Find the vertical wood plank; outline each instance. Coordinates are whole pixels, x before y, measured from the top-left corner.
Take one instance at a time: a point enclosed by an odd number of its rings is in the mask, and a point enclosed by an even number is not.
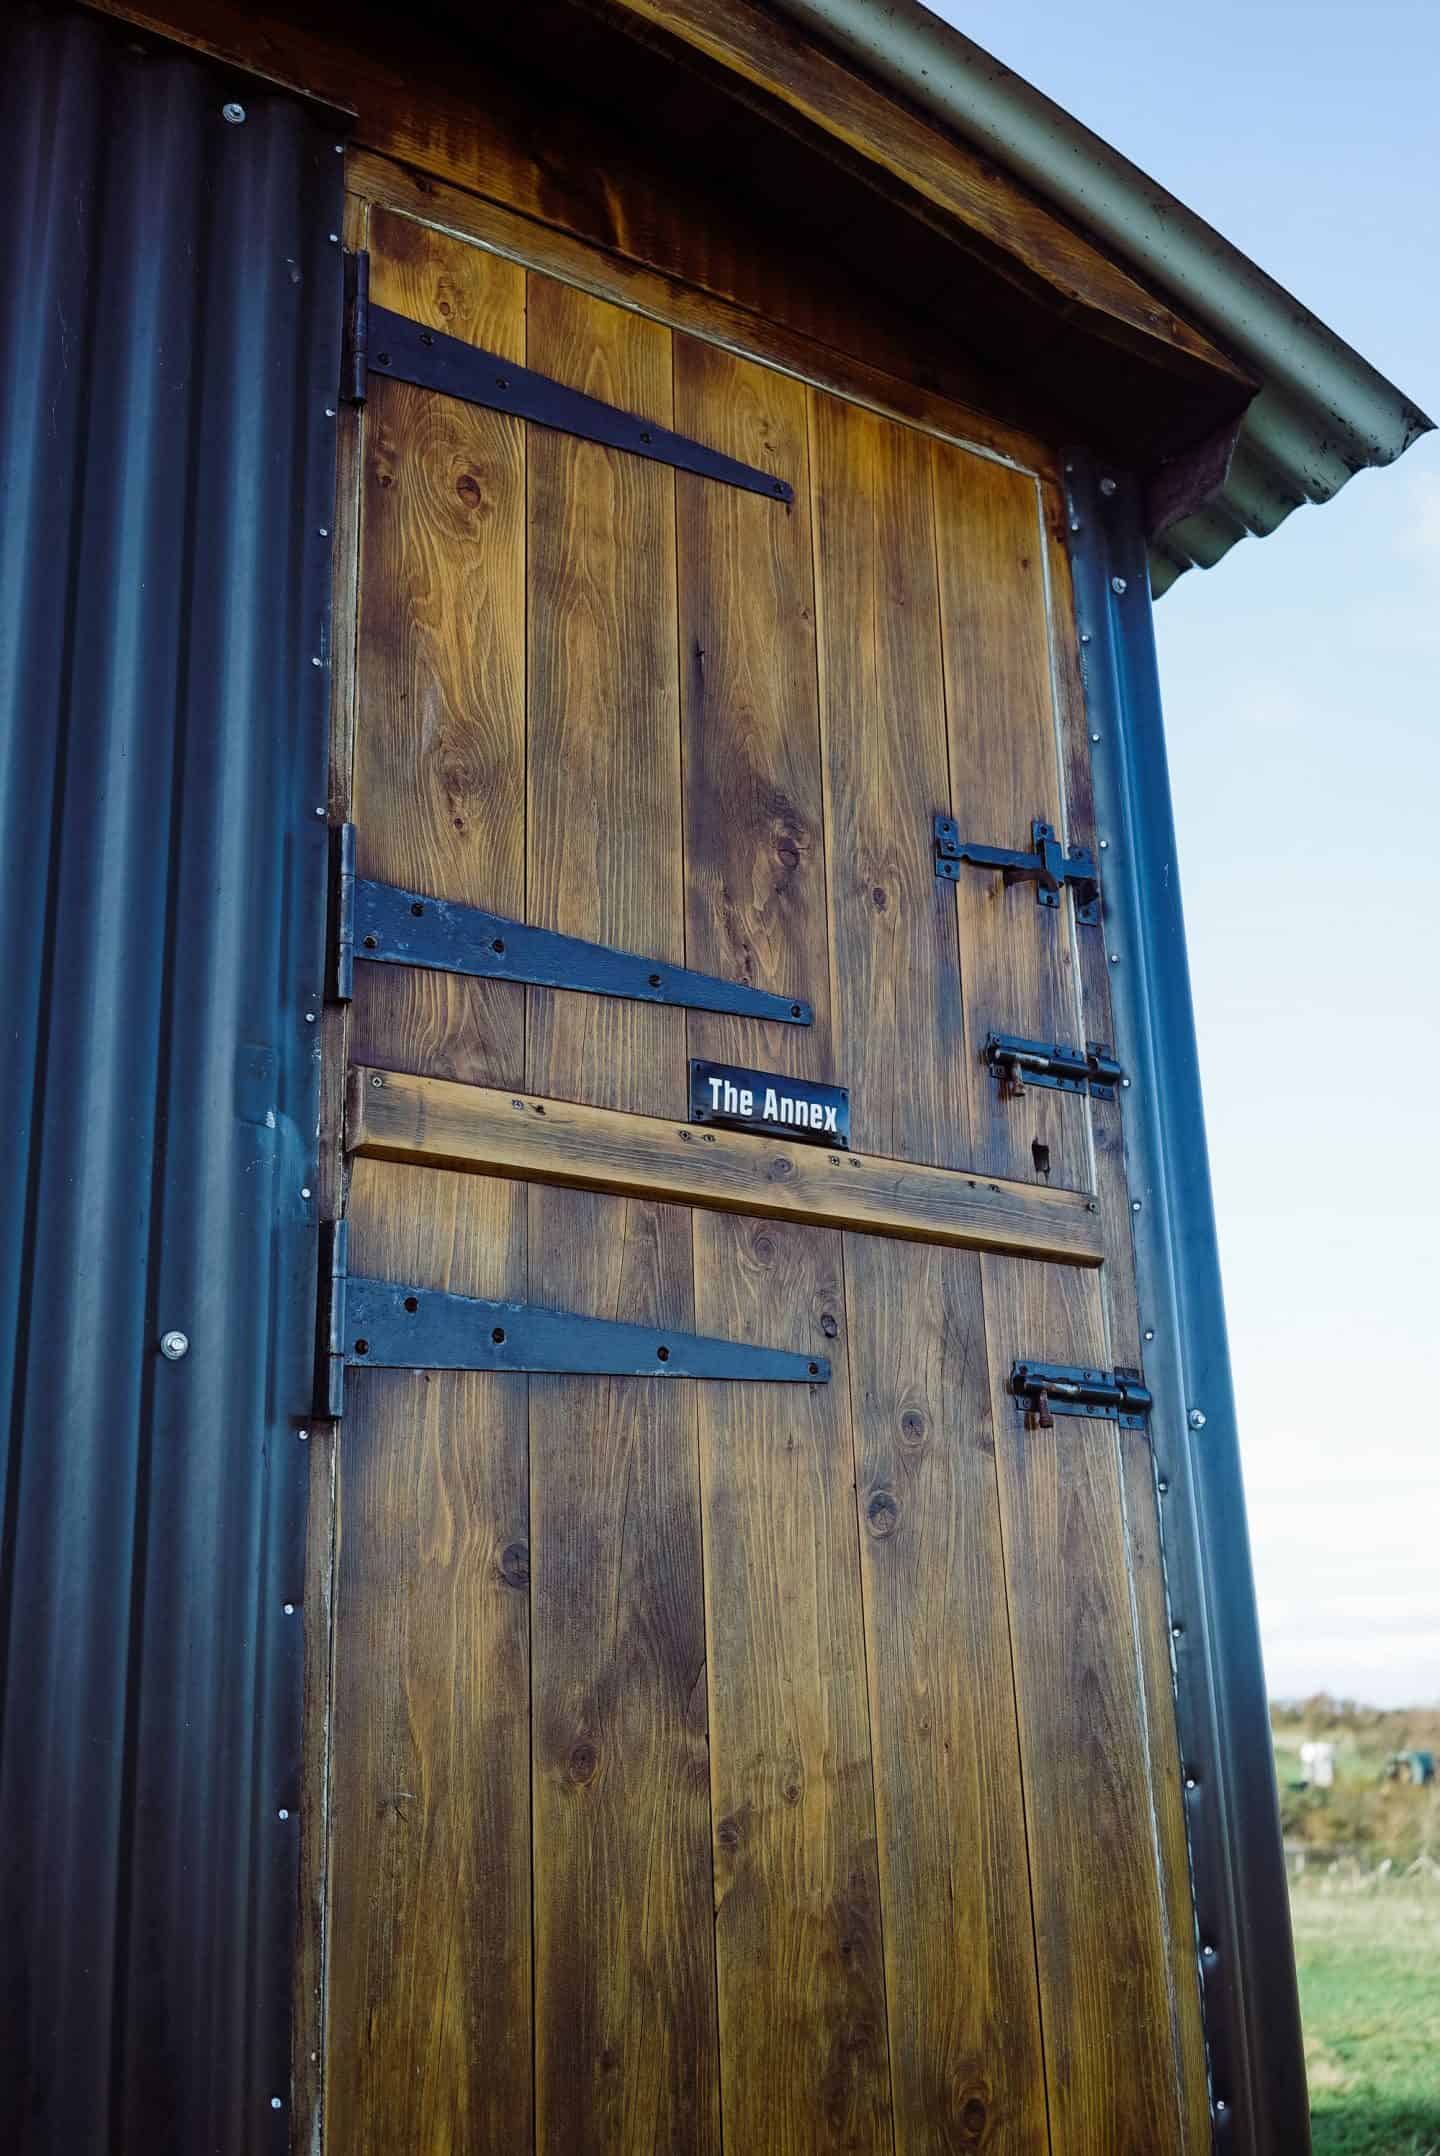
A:
[[[690,966],[812,1002],[816,1023],[804,1029],[699,1012],[688,1017],[688,1054],[820,1079],[833,1078],[807,437],[807,392],[803,384],[688,337],[675,338],[675,426],[720,450],[788,478],[796,493],[789,507],[684,473],[677,476],[677,534],[685,803],[686,957]]]
[[[525,902],[525,430],[523,422],[407,385],[372,378],[366,410],[354,804],[360,873],[518,917]],[[516,986],[400,967],[360,965],[352,1014],[352,1053],[362,1061],[404,1055],[403,1067],[472,1082],[519,1083],[523,1077],[524,991]],[[372,299],[463,340],[524,360],[525,274],[518,266],[395,214],[375,211],[370,239]]]
[[[839,1358],[828,1386],[705,1385],[699,1395],[704,1520],[724,2136],[727,2156],[892,2150],[883,1960],[845,1363]],[[827,1350],[843,1319],[840,1237],[827,1232],[704,1213],[695,1217],[697,1319],[702,1328],[771,1345]]]
[[[1178,1737],[1155,1466],[1149,1434],[1121,1431],[1122,1491],[1144,1680],[1151,1791],[1158,1824],[1167,1917],[1177,2065],[1186,2152],[1209,2150],[1212,2130],[1180,1747]],[[1125,1092],[1115,1102],[1091,1102],[1095,1187],[1109,1257],[1102,1276],[1111,1362],[1144,1368],[1144,1324],[1138,1307],[1124,1147]],[[1088,737],[1069,561],[1063,537],[1065,504],[1057,489],[1050,503],[1049,559],[1070,837],[1098,852]],[[1078,939],[1085,1032],[1091,1037],[1114,1041],[1109,967],[1102,940]]]
[[[678,962],[684,953],[673,471],[542,427],[535,428],[529,450],[529,596],[528,919],[539,925]],[[685,1013],[680,1009],[531,988],[529,994],[529,1084],[556,1095],[639,1112],[683,1114],[685,1099]],[[650,322],[534,274],[528,282],[528,365],[572,386],[669,426],[672,421],[670,333]]]
[[[531,1380],[537,2036],[537,2146],[617,2156],[660,2150],[719,2151],[719,2098],[711,1900],[709,1775],[694,1385],[538,1377]],[[532,1270],[548,1302],[631,1320],[694,1329],[688,1213],[590,1195],[533,1191]]]
[[[820,698],[825,769],[827,875],[837,1067],[851,1094],[856,1149],[950,1166],[967,1164],[966,1103],[955,915],[949,889],[933,876],[931,820],[949,797],[928,439],[838,400],[811,393],[811,476],[815,540]]]
[[[897,2156],[944,2156],[959,2149],[983,2149],[995,2156],[1039,2156],[1048,2146],[1028,1868],[978,1257],[852,1235],[844,1241],[863,1580]]]
[[[1032,819],[1048,820],[1064,838],[1045,591],[1044,547],[1034,478],[937,441],[933,461],[953,808],[962,837],[997,846],[1029,849]],[[973,1132],[972,1164],[993,1173],[1049,1180],[1069,1188],[1091,1187],[1085,1099],[1038,1087],[1025,1087],[1019,1099],[1002,1099],[996,1077],[979,1059],[990,1031],[1072,1043],[1080,1030],[1074,953],[1077,933],[1100,940],[1102,928],[1076,929],[1070,895],[1054,910],[1039,906],[1034,884],[1004,886],[998,874],[966,866],[954,886],[958,908]]]
[[[437,2150],[497,2151],[530,2145],[531,2040],[528,1597],[525,1377],[375,1370],[353,1375],[341,1448],[332,1780],[327,2145],[333,2156],[433,2156]],[[443,1172],[425,1175],[423,1197],[406,1169],[366,1161],[355,1164],[350,1257],[355,1270],[488,1297],[522,1295],[526,1281],[523,1197],[513,1185]]]
[[[1028,1430],[1005,1382],[1017,1356],[1091,1365],[1103,1359],[1104,1333],[1096,1277],[1064,1268],[985,1256],[981,1265],[1034,1904],[1046,2077],[1053,2146],[1067,2156],[1111,2156],[1176,2148],[1180,2131],[1164,1907],[1114,1424],[1057,1416],[1051,1431]]]
[[[555,1379],[535,1382],[531,1396],[537,2129],[541,2147],[614,2152],[719,2148],[719,2127],[695,1392],[690,1386]],[[673,473],[594,445],[537,429],[530,457],[529,919],[575,934],[678,960],[684,949]],[[679,1210],[540,1187],[529,1191],[534,1298],[608,1315],[693,1325],[689,1215]],[[683,1010],[531,990],[529,1069],[534,1090],[632,1110],[675,1112],[685,1099]],[[529,279],[529,365],[629,409],[671,421],[669,333],[548,280]]]

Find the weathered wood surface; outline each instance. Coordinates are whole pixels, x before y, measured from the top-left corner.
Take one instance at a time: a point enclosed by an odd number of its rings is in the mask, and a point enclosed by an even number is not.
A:
[[[719,2151],[719,2066],[713,1949],[706,1654],[696,1442],[697,1387],[544,1376],[530,1381],[537,2144],[577,2152]],[[673,1208],[537,1188],[531,1195],[531,1271],[558,1306],[694,1330],[689,1216]]]
[[[1059,1415],[1052,1430],[1029,1430],[1005,1385],[1013,1360],[1026,1355],[1081,1365],[1104,1361],[1105,1340],[1098,1275],[986,1256],[980,1262],[1031,1872],[1052,2145],[1070,2156],[1115,2156],[1116,2150],[1168,2150],[1183,2146],[1165,1920],[1156,1856],[1156,1828],[1132,1580],[1124,1524],[1116,1427]]]
[[[732,280],[721,292],[677,276],[543,224],[517,210],[362,147],[347,157],[347,184],[365,204],[388,207],[472,237],[500,254],[557,275],[600,298],[635,309],[654,319],[892,416],[926,426],[942,436],[977,446],[1044,475],[1058,476],[1060,456],[1034,429],[1008,424],[978,402],[966,402],[963,383],[946,372],[942,383],[928,364],[916,365],[914,338],[889,336],[883,314],[856,308],[853,284],[843,284],[844,303],[798,305],[794,257],[787,260],[782,285],[766,288],[763,298]],[[835,269],[821,258],[813,272],[835,282]],[[971,394],[983,398],[984,385],[977,380]]]
[[[676,481],[685,798],[686,958],[689,966],[811,1001],[815,1023],[805,1030],[692,1012],[688,1026],[688,1054],[824,1080],[838,1069],[831,1022],[825,891],[824,804],[817,697],[806,387],[689,338],[675,344],[675,425],[724,452],[784,475],[795,489],[795,503],[782,515],[771,502],[682,473]]]
[[[965,2148],[1032,2156],[1048,2149],[1024,1817],[979,1268],[972,1255],[846,1236],[847,1357],[852,1375],[856,1473],[897,2156],[940,2156]]]
[[[557,1377],[531,1382],[531,1419],[536,2127],[540,2147],[598,2151],[719,2150],[719,2069],[711,1924],[710,1818],[704,1687],[705,1647],[695,1401],[690,1388]],[[673,472],[539,428],[529,444],[529,585],[528,920],[572,934],[680,960],[684,953]],[[693,1328],[690,1217],[629,1197],[607,1197],[537,1184],[529,1192],[532,1278],[558,1306]],[[586,1099],[629,1110],[667,1105],[683,1064],[685,1013],[676,1009],[531,988],[528,992],[528,1070]],[[530,279],[528,365],[666,425],[671,422],[669,332],[553,282]]]
[[[526,1383],[524,1376],[375,1371],[351,1388],[341,1445],[330,1810],[329,2026],[325,2108],[326,2146],[337,2156],[434,2156],[434,2151],[528,2146],[532,2105],[529,1631]],[[444,1174],[427,1179],[423,1206],[406,1171],[369,1161],[357,1165],[350,1212],[352,1258],[357,1268],[472,1295],[513,1297],[525,1290],[525,1196],[522,1186]]]
[[[879,1883],[846,1372],[837,1361],[832,1383],[805,1388],[732,1385],[702,1388],[699,1399],[715,1858],[715,1947],[719,1996],[725,2148],[739,2156],[794,2150],[878,2156],[893,2149]],[[696,1319],[702,1329],[767,1345],[824,1349],[844,1319],[839,1236],[715,1214],[696,1216]]]
[[[522,421],[384,379],[372,383],[365,421],[353,805],[359,874],[516,916],[525,904],[526,575],[526,431]],[[360,968],[352,1014],[352,1050],[364,1057],[381,1044],[404,1044],[404,1061],[460,1078],[523,1077],[524,994],[513,985],[399,967]],[[522,361],[525,349],[525,276],[517,267],[403,217],[376,212],[370,235],[372,299],[444,332]]]
[[[949,797],[928,439],[832,399],[812,398],[820,701],[827,786],[826,854],[834,1006],[846,1084],[865,1115],[866,1143],[886,1154],[956,1166],[967,1158],[963,1024],[953,903],[933,874],[928,833],[935,812]]]
[[[933,460],[953,815],[965,840],[1028,851],[1036,817],[1061,830],[1061,797],[1046,599],[1045,549],[1036,486],[1030,477],[937,444]],[[991,1031],[1069,1044],[1082,1038],[1074,944],[1081,936],[1103,942],[1101,926],[1078,927],[1069,894],[1053,909],[1038,905],[1034,884],[1005,885],[995,872],[963,864],[953,888],[959,921],[975,1163],[995,1173],[1046,1177],[1070,1186],[1091,1182],[1086,1098],[1030,1086],[1016,1099],[1002,1097],[995,1073],[979,1059]]]
[[[1061,649],[1062,771],[1035,482],[439,233],[375,215],[376,297],[774,468],[798,486],[791,510],[388,383],[365,418],[354,802],[367,872],[813,999],[815,1029],[774,1028],[613,1000],[361,967],[348,1133],[356,1269],[828,1353],[835,1379],[812,1389],[377,1371],[357,1376],[337,1453],[325,2136],[331,2152],[543,2149],[792,2151],[1199,2152],[1205,2087],[1182,1928],[1188,1913],[1149,1447],[1096,1423],[1026,1434],[1002,1384],[1015,1354],[1111,1361],[1136,1337],[1117,1117],[1034,1090],[1001,1108],[976,1053],[985,1026],[1062,1039],[1100,1031],[1105,969],[1062,913],[933,879],[929,819],[950,804],[1000,844],[1008,821],[1087,802]],[[684,1124],[689,1052],[846,1083],[856,1112],[857,1154]]]
[[[349,1143],[360,1154],[423,1166],[440,1165],[565,1185],[972,1248],[1011,1251],[1083,1266],[1101,1262],[1100,1227],[1086,1194],[855,1154],[832,1154],[827,1148],[736,1132],[716,1131],[559,1100],[363,1068],[352,1073]]]

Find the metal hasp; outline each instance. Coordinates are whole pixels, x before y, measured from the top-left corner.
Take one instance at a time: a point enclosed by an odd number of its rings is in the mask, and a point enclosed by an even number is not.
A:
[[[1051,1429],[1056,1414],[1114,1421],[1123,1428],[1144,1430],[1154,1400],[1137,1370],[1119,1367],[1111,1371],[1017,1360],[1012,1367],[1008,1389],[1025,1407],[1027,1428]]]
[[[665,962],[532,926],[480,909],[355,876],[356,828],[348,823],[332,830],[332,915],[331,994],[339,1002],[351,1001],[356,960],[409,966],[808,1026],[813,1022],[812,1005]]]
[[[482,1299],[348,1274],[348,1223],[327,1223],[322,1238],[321,1325],[317,1411],[334,1420],[343,1415],[345,1369],[363,1367],[727,1380],[811,1384],[830,1381],[829,1359],[522,1303]]]
[[[342,393],[349,402],[364,403],[367,374],[375,373],[494,410],[785,503],[793,501],[793,488],[786,481],[508,360],[368,301],[368,254],[354,254],[349,279],[346,350],[342,370]]]
[[[991,1032],[982,1051],[984,1061],[997,1071],[1002,1098],[1018,1098],[1027,1084],[1111,1100],[1125,1073],[1105,1043],[1089,1042],[1084,1049],[1060,1044],[1049,1044]]]
[[[1039,819],[1032,821],[1032,850],[1028,852],[987,846],[960,840],[955,820],[938,814],[934,818],[935,874],[940,878],[957,881],[961,863],[1001,871],[1006,886],[1019,882],[1035,882],[1039,905],[1057,908],[1064,885],[1073,887],[1076,920],[1091,926],[1100,921],[1100,887],[1094,858],[1088,850],[1077,846],[1065,853],[1052,826]]]

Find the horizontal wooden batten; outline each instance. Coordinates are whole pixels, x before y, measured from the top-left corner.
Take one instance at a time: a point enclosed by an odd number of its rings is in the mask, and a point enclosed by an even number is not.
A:
[[[664,1119],[359,1066],[351,1074],[347,1144],[350,1152],[389,1161],[524,1179],[913,1240],[1095,1267],[1104,1256],[1099,1216],[1086,1194],[903,1161],[879,1159],[742,1134],[685,1127]]]

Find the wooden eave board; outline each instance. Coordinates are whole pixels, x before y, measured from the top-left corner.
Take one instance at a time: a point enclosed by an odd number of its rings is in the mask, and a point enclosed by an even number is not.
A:
[[[1232,426],[1256,386],[1228,357],[1009,176],[894,97],[743,1],[537,0],[524,13],[470,14],[424,1],[405,15],[244,9],[234,0],[89,0],[91,4],[357,113],[352,143],[577,237],[812,334],[828,312],[810,288],[829,279],[865,319],[866,356],[996,419],[1040,433],[1053,448],[1078,438],[1145,471]],[[761,258],[789,266],[791,277],[758,273]],[[809,295],[796,312],[795,278]]]

